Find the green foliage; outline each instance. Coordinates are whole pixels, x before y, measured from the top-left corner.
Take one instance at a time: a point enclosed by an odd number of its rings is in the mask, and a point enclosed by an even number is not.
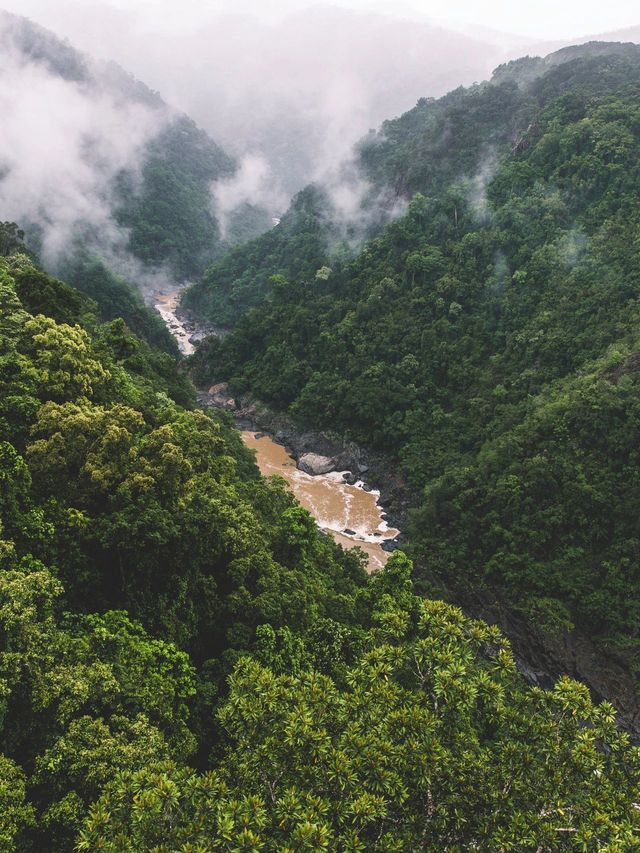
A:
[[[261,481],[252,458],[226,420],[183,408],[167,393],[181,389],[172,360],[133,336],[120,320],[98,327],[84,297],[35,268],[28,258],[16,256],[0,263],[0,383],[0,514],[0,746],[13,787],[2,832],[30,850],[69,851],[88,807],[114,775],[168,761],[205,760],[220,734],[210,721],[225,691],[225,679],[238,656],[259,646],[259,626],[300,634],[319,621],[354,610],[350,598],[366,583],[362,563],[319,532],[310,516],[298,507],[281,483]],[[32,305],[57,317],[30,314],[17,295],[20,286]],[[28,781],[24,797],[23,771]]]
[[[43,314],[54,319],[57,323],[73,323],[90,314],[94,305],[75,289],[48,275],[34,266],[30,259],[23,254],[14,254],[11,258],[9,268],[15,282],[17,295],[26,309],[34,315]]]
[[[140,260],[151,266],[169,265],[177,277],[184,279],[198,275],[214,259],[219,243],[218,225],[211,211],[210,184],[216,179],[233,174],[233,162],[215,143],[185,115],[175,119],[149,144],[140,187],[134,174],[122,173],[118,188],[121,200],[118,216],[120,224],[130,229],[130,249]]]
[[[97,324],[93,304],[13,251],[0,267],[0,844],[7,851],[348,850],[633,850],[639,846],[640,755],[616,727],[613,706],[593,703],[585,687],[564,677],[550,690],[525,686],[501,632],[414,592],[412,562],[398,551],[369,579],[358,551],[345,552],[319,529],[279,480],[263,480],[228,417],[193,410],[193,390],[170,356],[136,337],[121,318]],[[413,196],[405,215],[368,242],[356,259],[324,251],[332,232],[316,190],[301,194],[291,219],[248,247],[244,281],[241,250],[223,259],[212,311],[236,288],[229,318],[266,297],[227,338],[200,351],[197,370],[222,372],[302,419],[395,454],[416,497],[411,533],[419,569],[461,588],[490,590],[552,633],[578,625],[610,643],[633,645],[638,636],[638,314],[640,134],[634,51],[597,51],[544,70],[527,62],[501,72],[507,79],[421,105],[389,127],[369,160],[373,183],[393,175]],[[158,150],[132,207],[133,240],[148,261],[198,265],[210,219],[192,220],[216,153],[186,125],[184,137],[168,138],[172,159]],[[496,146],[493,174],[469,175],[485,162],[487,145]],[[99,267],[83,269],[89,283],[113,283]],[[166,212],[159,197],[176,189],[176,211]],[[509,124],[524,129],[513,146]]]
[[[470,586],[519,610],[552,633],[576,626],[606,644],[632,649],[640,639],[636,457],[639,389],[637,381],[640,195],[640,51],[634,46],[595,47],[503,68],[491,83],[458,90],[437,101],[425,100],[363,144],[360,157],[373,182],[413,195],[406,214],[367,242],[352,262],[326,257],[285,283],[276,281],[260,306],[242,316],[224,341],[204,344],[192,360],[197,378],[231,379],[233,389],[252,392],[307,426],[333,431],[388,455],[410,488],[415,508],[409,531],[419,573],[465,597]],[[245,262],[259,294],[263,290],[251,246]],[[333,271],[319,283],[315,271],[325,266]],[[199,290],[209,294],[207,278]]]
[[[4,756],[0,754],[0,849],[8,851],[21,850],[18,839],[21,833],[34,824],[34,808],[25,801],[26,789],[26,780],[24,774],[20,769],[17,764]]]
[[[99,319],[104,322],[122,318],[132,332],[152,345],[173,355],[177,355],[177,346],[160,317],[151,307],[147,306],[136,288],[114,274],[97,258],[83,257],[76,255],[72,263],[68,264],[64,270],[65,277],[73,287],[90,297],[97,306]]]
[[[230,743],[215,773],[200,777],[168,765],[119,776],[92,808],[80,836],[79,850],[171,850],[191,844],[202,850],[336,850],[489,849],[511,850],[630,849],[637,844],[639,829],[633,801],[640,777],[639,755],[615,729],[611,706],[594,707],[585,688],[565,678],[551,691],[523,689],[507,644],[496,629],[467,619],[454,607],[413,597],[409,583],[404,589],[404,619],[398,623],[397,602],[386,591],[403,571],[403,557],[396,556],[372,591],[373,617],[363,651],[337,682],[315,670],[279,675],[248,657],[239,661],[230,680],[230,695],[219,716]]]
[[[5,257],[12,255],[23,250],[24,244],[24,231],[18,227],[16,223],[6,221],[0,223],[0,256]]]
[[[286,280],[309,276],[322,266],[331,232],[327,218],[327,201],[320,190],[309,186],[295,198],[290,209],[277,226],[246,244],[231,249],[206,271],[201,281],[191,286],[183,296],[183,304],[192,308],[215,323],[224,326],[234,324],[245,310],[258,304],[261,298],[274,289],[286,289]]]

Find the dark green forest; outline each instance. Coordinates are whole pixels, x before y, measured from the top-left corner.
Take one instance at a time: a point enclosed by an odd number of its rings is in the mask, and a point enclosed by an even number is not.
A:
[[[608,648],[623,652],[633,672],[640,661],[640,601],[637,449],[640,406],[638,322],[640,318],[640,47],[595,45],[563,52],[547,61],[524,59],[497,69],[492,82],[456,91],[437,101],[427,99],[361,143],[361,158],[373,184],[386,182],[411,197],[406,214],[369,239],[360,252],[346,259],[342,247],[318,260],[314,243],[310,257],[322,274],[307,274],[296,242],[279,246],[280,258],[259,251],[275,234],[249,245],[248,262],[258,264],[257,280],[270,282],[258,307],[241,314],[225,341],[209,340],[193,359],[197,377],[229,379],[236,393],[250,392],[299,421],[384,453],[404,477],[413,507],[407,535],[418,578],[460,594],[471,588],[555,633],[576,627]],[[207,273],[190,298],[194,305],[226,296],[225,259]],[[254,274],[249,266],[239,282]]]
[[[129,248],[138,259],[151,266],[166,264],[180,280],[199,275],[217,254],[220,244],[219,226],[211,209],[210,186],[215,179],[231,175],[235,168],[234,161],[185,115],[172,121],[148,146],[140,183],[135,175],[123,172],[118,182],[119,206],[117,210],[117,221],[129,231]]]
[[[636,679],[640,634],[638,434],[640,427],[640,47],[590,45],[499,67],[490,82],[427,100],[362,140],[357,155],[369,188],[364,204],[370,234],[364,244],[353,243],[359,227],[336,222],[323,187],[303,189],[277,227],[223,254],[205,186],[234,165],[189,119],[172,126],[148,158],[139,186],[122,175],[121,215],[135,254],[151,267],[165,262],[183,279],[205,271],[184,302],[207,320],[234,327],[225,338],[208,338],[186,362],[136,290],[87,249],[70,255],[61,281],[41,268],[17,224],[0,223],[0,852],[207,853],[211,851],[632,851],[640,846],[640,749],[619,725],[614,701],[595,701],[586,685],[562,675],[549,689],[526,683],[507,636],[445,600],[472,589],[555,637],[581,631],[624,658]],[[195,385],[226,378],[237,395],[252,394],[297,422],[381,454],[412,496],[404,548],[372,575],[361,550],[344,550],[320,529],[279,478],[262,478],[229,413],[198,407]],[[233,227],[247,236],[265,217],[249,205]],[[369,216],[379,198],[405,211],[389,223],[391,207]],[[64,74],[86,73],[67,51]],[[49,56],[47,37],[30,46]]]
[[[638,840],[639,753],[616,728],[613,706],[593,704],[586,687],[564,678],[550,691],[525,686],[501,632],[444,603],[426,600],[413,591],[410,560],[398,551],[380,573],[367,577],[359,551],[345,552],[319,529],[278,480],[264,480],[228,419],[193,408],[193,386],[174,360],[133,335],[121,319],[98,324],[92,300],[38,270],[29,257],[18,252],[0,261],[0,513],[0,848],[7,851],[377,849],[631,849]]]

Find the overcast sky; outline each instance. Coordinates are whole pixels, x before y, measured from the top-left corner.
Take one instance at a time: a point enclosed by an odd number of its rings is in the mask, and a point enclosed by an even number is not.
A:
[[[412,16],[465,26],[482,26],[538,39],[564,39],[640,25],[640,9],[637,0],[560,0],[524,0],[455,0],[402,0],[390,4],[382,0],[334,0],[334,5],[364,10],[383,11],[387,14]],[[270,17],[302,7],[314,5],[312,0],[186,0],[108,0],[99,3],[95,0],[0,0],[0,6],[20,14],[31,15],[52,28],[58,21],[61,29],[70,14],[77,15],[79,9],[86,15],[99,8],[109,7],[126,12],[128,16],[135,12],[142,27],[153,29],[190,29],[198,26],[208,17],[224,12],[235,14],[246,10],[264,17]]]

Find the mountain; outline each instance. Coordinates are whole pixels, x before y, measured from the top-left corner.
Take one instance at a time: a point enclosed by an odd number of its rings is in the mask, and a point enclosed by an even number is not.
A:
[[[6,68],[3,86],[8,89],[14,85],[17,95],[33,74],[41,85],[41,95],[55,98],[48,110],[41,104],[44,126],[38,130],[67,136],[67,155],[65,176],[88,173],[78,190],[91,190],[103,216],[112,220],[113,227],[126,228],[127,248],[144,263],[155,265],[166,264],[180,277],[193,274],[214,255],[219,243],[218,226],[210,210],[210,183],[233,172],[234,162],[185,116],[173,112],[156,93],[112,63],[96,63],[50,33],[29,21],[3,12],[1,33]],[[90,232],[105,223],[84,212],[78,199],[77,221],[70,223],[69,239],[73,239],[73,225],[82,237],[99,241],[103,234]],[[47,231],[53,224],[38,222],[37,211],[6,211],[13,218],[37,217],[34,224],[44,229],[43,246],[48,252]],[[16,104],[15,114],[7,117],[16,135],[32,131]],[[50,149],[50,168],[55,179],[63,153]],[[34,178],[25,169],[36,164],[26,163],[15,180]],[[3,185],[12,184],[11,164],[3,177]],[[91,123],[99,109],[98,127]],[[5,151],[2,156],[10,162],[11,152]],[[108,235],[111,242],[122,235]],[[128,143],[119,138],[129,133]],[[109,110],[108,121],[104,120],[104,111]]]
[[[265,178],[244,176],[235,186],[239,198],[260,199],[274,216],[280,216],[292,196],[348,155],[357,139],[388,116],[401,113],[424,94],[439,96],[455,86],[484,79],[496,64],[523,52],[517,38],[497,33],[465,34],[395,10],[390,14],[351,9],[325,3],[287,11],[249,2],[230,9],[194,5],[176,26],[133,8],[93,7],[91,16],[58,13],[40,6],[38,13],[53,29],[68,33],[91,54],[105,50],[105,43],[118,61],[168,96],[242,163],[260,157]]]
[[[640,391],[637,378],[638,244],[640,47],[597,43],[564,50],[545,59],[527,57],[498,68],[489,82],[426,100],[363,141],[359,156],[371,183],[410,201],[407,213],[374,235],[354,257],[327,251],[315,274],[306,272],[298,244],[261,254],[260,240],[247,248],[247,268],[258,282],[258,307],[244,312],[224,341],[210,340],[194,357],[198,377],[230,380],[235,394],[252,393],[307,427],[318,428],[386,454],[405,486],[412,505],[409,542],[424,589],[439,589],[460,602],[510,612],[557,645],[577,636],[592,644],[591,659],[622,661],[627,671],[630,718],[639,712],[634,661],[640,641],[636,453]],[[227,284],[205,278],[192,293],[193,305],[225,301]],[[559,666],[583,675],[579,661],[562,655]]]
[[[96,299],[105,320],[114,317],[113,301],[132,328],[171,349],[174,345],[161,323],[145,306],[139,292],[170,287],[176,282],[197,276],[220,253],[223,244],[218,221],[213,212],[212,185],[233,176],[236,163],[188,117],[172,109],[156,93],[112,62],[97,62],[27,19],[1,12],[0,38],[3,54],[0,84],[4,100],[4,131],[0,145],[0,202],[4,219],[20,221],[30,248],[40,255],[49,269],[70,279]],[[267,227],[264,213],[246,205],[235,212],[235,232],[245,236]],[[227,229],[226,240],[234,240],[234,231]]]
[[[16,230],[3,225],[0,236],[7,255],[0,258],[0,519],[0,844],[5,851],[67,853],[108,848],[139,853],[162,849],[406,849],[455,847],[499,849],[514,837],[532,847],[551,846],[568,827],[580,847],[619,848],[638,839],[634,805],[640,778],[637,755],[615,726],[612,706],[593,704],[585,687],[564,677],[551,691],[527,687],[517,669],[508,643],[496,628],[468,618],[450,605],[414,594],[409,560],[399,552],[372,578],[363,571],[363,555],[342,549],[321,531],[278,479],[264,480],[227,417],[194,409],[192,387],[173,359],[136,338],[120,320],[99,324],[91,300],[38,268],[16,245]]]
[[[500,149],[514,144],[547,95],[537,91],[548,70],[565,65],[566,81],[549,76],[554,92],[580,85],[571,77],[572,61],[583,56],[595,60],[601,54],[622,59],[638,56],[635,44],[592,43],[564,48],[546,57],[524,57],[497,67],[490,82],[467,89],[460,87],[441,98],[421,98],[413,109],[398,118],[385,121],[378,131],[370,131],[356,146],[356,169],[333,184],[319,183],[296,199],[278,228],[221,257],[185,295],[185,304],[217,323],[233,325],[247,308],[253,307],[269,291],[269,281],[275,274],[293,278],[308,273],[308,261],[319,262],[319,252],[350,255],[364,235],[376,233],[418,190],[428,195],[464,178],[474,182],[480,199]],[[303,241],[315,241],[315,249],[308,253],[296,246],[299,228]],[[347,212],[340,211],[341,191],[350,199]],[[616,71],[609,69],[608,74],[624,75],[626,67],[623,61]],[[301,201],[313,192],[313,210]],[[601,83],[605,89],[612,84],[606,76]],[[600,66],[596,63],[590,73],[599,75]],[[588,84],[597,88],[597,82],[592,78]],[[298,215],[302,204],[306,217]]]

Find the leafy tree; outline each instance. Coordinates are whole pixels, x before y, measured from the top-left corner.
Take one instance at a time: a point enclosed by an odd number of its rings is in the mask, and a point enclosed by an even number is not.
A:
[[[490,848],[508,850],[631,849],[639,840],[633,800],[640,779],[637,749],[628,751],[627,737],[616,732],[612,707],[593,705],[584,686],[563,678],[553,691],[523,689],[508,646],[496,629],[466,618],[454,607],[413,597],[404,557],[394,555],[372,594],[376,607],[364,651],[338,683],[314,670],[279,675],[251,659],[240,660],[230,680],[231,693],[219,716],[231,743],[216,773],[200,777],[166,765],[117,778],[92,808],[80,836],[79,849],[167,850],[190,844],[205,850],[260,849],[320,849],[379,850]],[[406,577],[397,591],[398,577]]]

